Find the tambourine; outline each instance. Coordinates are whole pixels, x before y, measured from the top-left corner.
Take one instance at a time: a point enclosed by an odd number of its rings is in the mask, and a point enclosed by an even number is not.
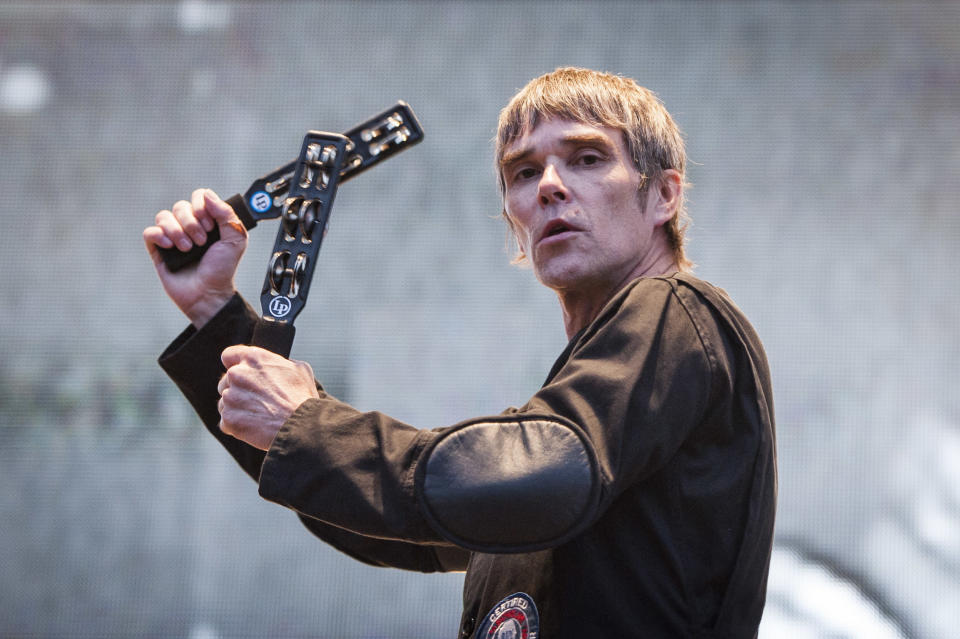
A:
[[[305,304],[321,243],[323,239],[337,188],[340,184],[387,158],[423,140],[423,131],[410,106],[401,101],[391,108],[352,128],[344,134],[310,131],[304,137],[299,156],[293,161],[254,181],[243,195],[238,194],[226,199],[246,228],[253,229],[260,220],[280,218],[281,223],[270,259],[261,294],[262,319],[256,326],[252,343],[285,356],[289,355],[294,335],[293,321]],[[219,230],[215,227],[208,235],[208,241],[184,253],[176,249],[160,249],[164,262],[171,271],[177,271],[200,260],[208,248],[219,239]]]

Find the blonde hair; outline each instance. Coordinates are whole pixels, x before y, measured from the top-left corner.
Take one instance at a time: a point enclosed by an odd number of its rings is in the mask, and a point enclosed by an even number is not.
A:
[[[501,195],[505,195],[505,184],[502,171],[502,160],[507,147],[527,132],[532,131],[542,119],[558,118],[621,130],[635,167],[643,177],[643,191],[659,181],[664,171],[670,169],[676,170],[685,186],[686,152],[681,132],[657,96],[631,79],[616,75],[581,68],[565,67],[543,75],[531,81],[513,97],[500,113],[495,143],[495,160]],[[690,221],[682,194],[674,215],[663,227],[679,267],[685,271],[693,266],[684,253],[685,233]],[[501,213],[512,229],[512,222],[504,209]]]

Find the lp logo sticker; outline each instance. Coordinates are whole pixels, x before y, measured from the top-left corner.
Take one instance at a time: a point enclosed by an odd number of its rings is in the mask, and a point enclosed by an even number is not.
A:
[[[258,191],[252,195],[249,202],[253,210],[259,213],[263,213],[270,209],[272,202],[270,197],[265,191]]]
[[[290,312],[292,305],[290,300],[286,297],[279,296],[272,299],[269,305],[269,312],[275,317],[280,318],[286,315]]]

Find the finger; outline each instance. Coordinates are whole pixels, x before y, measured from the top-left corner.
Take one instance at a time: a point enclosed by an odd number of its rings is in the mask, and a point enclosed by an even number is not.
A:
[[[173,241],[168,237],[160,226],[156,225],[152,225],[144,229],[143,235],[145,242],[150,246],[171,249],[174,245]]]
[[[204,230],[208,232],[215,228],[216,223],[206,208],[206,204],[204,195],[209,189],[200,188],[193,191],[191,195],[191,203],[197,218]]]
[[[269,350],[257,346],[239,345],[235,345],[226,348],[222,353],[221,360],[226,368],[243,362],[254,367],[258,368],[270,361],[274,359],[274,363],[288,364],[289,360]]]
[[[229,369],[243,361],[252,349],[252,347],[241,345],[235,345],[224,349],[221,355],[221,360],[225,368]]]
[[[270,366],[289,367],[291,363],[288,359],[267,349],[256,346],[247,346],[244,355],[244,361],[253,368],[260,369]]]
[[[161,227],[153,225],[143,230],[143,237],[146,248],[154,264],[162,263],[162,257],[159,251],[158,247],[168,249],[173,247],[173,241],[168,238]]]
[[[218,384],[217,389],[218,394],[222,396],[227,388],[229,387],[228,379],[226,374],[222,375]]]
[[[162,229],[163,233],[168,237],[172,244],[185,251],[190,249],[193,245],[193,241],[187,236],[180,222],[171,210],[164,210],[157,213],[155,220],[155,225]]]
[[[193,205],[185,200],[182,200],[175,203],[171,211],[191,241],[191,246],[194,244],[203,245],[206,241],[206,233],[197,218],[197,213],[194,209]],[[183,247],[183,244],[178,241],[178,246]],[[191,247],[187,246],[187,251]]]
[[[309,376],[310,379],[314,379],[315,375],[310,364],[304,361],[296,360],[290,360],[294,365],[302,371],[304,375]]]
[[[225,420],[221,419],[218,425],[220,430],[227,435],[234,436],[235,430],[232,425],[228,424]]]
[[[235,407],[228,406],[225,402],[221,402],[220,412],[221,418],[218,425],[220,429],[223,433],[232,437],[246,441],[246,434],[248,431],[243,424],[243,412]]]
[[[223,397],[218,400],[218,412],[221,418],[222,429],[227,428],[231,434],[236,433],[238,429],[235,420],[236,406],[230,402],[229,398]]]
[[[230,410],[225,399],[221,398],[218,402],[218,412],[221,418],[218,425],[221,431],[228,435],[235,436],[238,431],[236,425],[231,418]]]
[[[160,211],[156,216],[155,223],[173,243],[178,248],[183,251],[189,250],[193,245],[193,241],[187,234],[180,219],[175,212],[179,203],[174,205],[173,209]]]
[[[203,193],[205,209],[215,220],[219,228],[222,241],[235,241],[245,239],[247,235],[247,231],[230,205],[221,199],[214,191],[207,189]]]

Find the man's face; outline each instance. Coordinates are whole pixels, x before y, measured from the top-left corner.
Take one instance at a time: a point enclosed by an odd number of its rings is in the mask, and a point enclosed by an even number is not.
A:
[[[651,192],[638,193],[643,179],[631,162],[621,131],[562,119],[549,119],[542,122],[505,148],[502,170],[505,187],[505,208],[521,248],[530,262],[539,281],[556,291],[589,294],[591,290],[606,292],[612,287],[618,287],[642,272],[644,260],[651,247],[655,228],[663,222],[644,212],[644,200],[650,200]]]

